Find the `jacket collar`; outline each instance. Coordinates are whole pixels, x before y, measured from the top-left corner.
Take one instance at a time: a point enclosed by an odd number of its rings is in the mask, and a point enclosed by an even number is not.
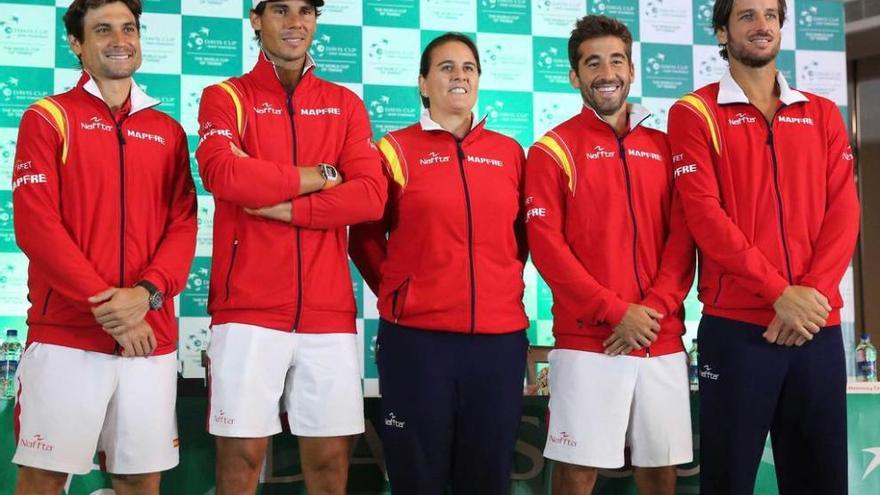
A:
[[[628,112],[629,132],[633,132],[638,127],[649,117],[651,116],[651,112],[641,105],[634,103],[626,103]],[[581,111],[581,116],[592,124],[597,124],[610,129],[610,124],[596,112],[593,108],[586,104],[584,104]]]
[[[425,107],[420,116],[419,123],[423,131],[434,131],[436,130],[449,132],[431,118],[429,110]],[[471,120],[471,131],[485,122],[486,117],[478,121],[472,113]]]
[[[160,101],[149,96],[139,87],[132,78],[131,83],[130,97],[131,108],[129,116],[140,111],[159,105]],[[105,102],[99,88],[88,72],[84,70],[76,86],[81,88],[88,93]]]
[[[261,49],[258,59],[250,74],[256,78],[257,82],[266,87],[272,89],[283,89],[274,64]],[[309,80],[311,75],[316,67],[315,60],[306,52],[306,59],[299,84],[302,84]]]
[[[750,102],[742,89],[734,79],[728,70],[722,77],[719,83],[719,90],[717,98],[717,102],[722,105],[736,103],[749,104]],[[788,84],[783,74],[778,71],[776,75],[776,80],[780,90],[780,101],[785,105],[789,105],[800,102],[806,102],[810,100],[802,93],[791,88]]]

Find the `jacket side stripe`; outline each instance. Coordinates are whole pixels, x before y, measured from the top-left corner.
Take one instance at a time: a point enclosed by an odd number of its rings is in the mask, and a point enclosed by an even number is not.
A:
[[[225,81],[218,83],[218,86],[225,90],[230,96],[234,104],[236,112],[236,118],[237,128],[240,137],[243,132],[243,110],[240,98],[237,93],[230,84]]]
[[[62,164],[66,163],[68,152],[68,145],[66,119],[60,107],[54,102],[47,98],[43,98],[34,104],[47,112],[53,120],[60,135],[62,143]]]
[[[541,145],[552,153],[552,155],[562,168],[566,175],[569,190],[574,194],[574,187],[573,166],[566,153],[557,141],[557,140],[548,135],[545,135],[536,143]]]
[[[398,153],[390,142],[384,137],[378,142],[378,147],[389,166],[394,182],[400,185],[401,188],[405,187],[405,179]]]
[[[713,117],[706,106],[703,101],[693,94],[683,96],[679,101],[685,104],[695,110],[704,118],[707,123],[710,133],[712,139],[713,147],[716,153],[720,155],[721,151],[721,146],[714,118]]]

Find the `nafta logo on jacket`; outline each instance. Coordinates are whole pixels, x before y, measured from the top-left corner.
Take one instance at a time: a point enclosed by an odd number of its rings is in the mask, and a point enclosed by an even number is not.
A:
[[[628,149],[627,152],[628,156],[639,158],[644,158],[662,162],[664,158],[660,154],[656,153],[633,149]]]
[[[131,129],[128,129],[126,136],[142,140],[154,142],[164,145],[167,143],[164,137],[159,135],[144,132]]]
[[[98,116],[94,116],[87,122],[81,122],[81,128],[88,131],[97,130],[105,131],[109,132],[113,130],[113,126],[104,123],[102,119]]]
[[[450,156],[446,155],[441,155],[436,152],[430,152],[428,156],[424,158],[420,158],[419,161],[420,165],[434,165],[442,163],[446,163],[450,161]]]
[[[558,436],[551,434],[549,436],[551,443],[564,446],[571,447],[576,447],[577,443],[568,433],[563,431]]]
[[[277,115],[281,115],[283,111],[279,108],[274,108],[269,102],[265,102],[259,107],[253,107],[255,112],[260,115],[268,114]]]
[[[491,165],[497,167],[503,167],[504,165],[503,161],[501,160],[489,158],[470,155],[467,155],[467,161],[477,164]]]
[[[405,427],[405,421],[398,420],[393,412],[389,412],[388,417],[386,417],[384,421],[386,426],[389,426],[397,428],[401,428],[401,429]]]
[[[843,151],[841,156],[843,160],[850,161],[854,160],[854,156],[850,147],[847,148],[847,149]]]
[[[703,365],[702,369],[699,371],[699,375],[703,378],[708,380],[717,381],[719,378],[719,373],[715,373],[709,365]]]
[[[341,111],[340,107],[325,107],[321,108],[300,108],[300,116],[313,116],[334,115],[338,116],[341,115]]]
[[[601,146],[597,145],[592,152],[587,152],[586,157],[591,160],[594,160],[602,158],[612,158],[616,156],[616,153],[612,151],[607,151]]]
[[[32,437],[27,439],[25,438],[20,438],[20,442],[19,442],[22,447],[45,451],[53,451],[55,447],[47,441],[41,434],[36,434]]]
[[[778,121],[782,123],[787,123],[813,126],[814,124],[812,117],[799,117],[779,116]]]
[[[736,114],[733,118],[728,119],[730,125],[737,126],[744,124],[752,124],[757,122],[757,119],[754,117],[742,112]]]

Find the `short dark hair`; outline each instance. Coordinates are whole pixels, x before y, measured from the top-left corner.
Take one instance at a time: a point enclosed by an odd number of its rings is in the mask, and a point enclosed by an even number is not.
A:
[[[444,44],[451,42],[460,42],[467,46],[472,53],[476,62],[478,75],[482,73],[479,53],[476,45],[472,39],[466,35],[458,32],[447,32],[435,38],[426,46],[421,55],[420,61],[419,74],[423,77],[427,77],[431,63],[431,57],[433,50]],[[429,100],[426,96],[421,96],[422,103],[425,108],[429,108],[430,104]]]
[[[140,31],[140,17],[142,13],[142,6],[140,0],[74,0],[70,5],[63,18],[67,34],[82,42],[84,38],[84,18],[88,10],[99,8],[107,4],[120,2],[125,4],[134,16],[138,31]]]
[[[723,28],[727,29],[730,17],[732,15],[733,7],[736,0],[716,0],[714,6],[712,21],[712,26],[713,30],[716,34]],[[787,6],[785,0],[777,0],[780,29],[783,25],[786,17]],[[724,60],[728,60],[728,51],[726,45],[719,43],[720,51],[720,55]]]
[[[625,53],[628,60],[632,65],[632,51],[633,37],[626,25],[616,19],[602,15],[587,15],[578,20],[575,27],[572,31],[568,43],[568,55],[571,68],[576,71],[580,56],[580,45],[587,40],[609,36],[617,37],[625,43]]]
[[[251,9],[252,12],[259,16],[262,16],[268,4],[277,1],[282,1],[280,0],[265,0],[259,3],[255,9]],[[315,14],[316,18],[320,16],[322,12],[320,8],[312,1],[310,1],[315,9]],[[254,39],[259,43],[261,43],[260,30],[255,30]]]

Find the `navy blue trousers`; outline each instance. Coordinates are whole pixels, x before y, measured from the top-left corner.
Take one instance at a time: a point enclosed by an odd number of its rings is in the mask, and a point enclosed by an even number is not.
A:
[[[761,335],[767,328],[723,318],[704,315],[699,326],[699,366],[701,489],[703,495],[752,495],[758,468],[768,432],[771,436],[773,455],[780,495],[847,495],[846,373],[840,326],[824,327],[812,340],[801,347],[787,347],[767,343]]]
[[[498,335],[475,335],[421,330],[404,327],[382,320],[379,327],[376,356],[382,396],[382,434],[384,454],[393,493],[397,495],[429,495],[446,493],[450,488],[454,494],[509,495],[514,449],[521,417],[523,387],[528,341],[524,331]]]

